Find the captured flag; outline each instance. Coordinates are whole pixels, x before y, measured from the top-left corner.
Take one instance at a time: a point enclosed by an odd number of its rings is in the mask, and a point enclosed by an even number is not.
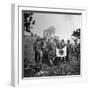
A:
[[[65,57],[67,54],[67,47],[66,46],[61,49],[56,48],[56,56],[59,57]]]

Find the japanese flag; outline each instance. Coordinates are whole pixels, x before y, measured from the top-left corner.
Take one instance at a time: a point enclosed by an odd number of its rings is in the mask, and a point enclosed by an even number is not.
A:
[[[64,48],[60,49],[56,48],[56,53],[57,57],[65,57],[67,54],[67,47],[65,46]]]

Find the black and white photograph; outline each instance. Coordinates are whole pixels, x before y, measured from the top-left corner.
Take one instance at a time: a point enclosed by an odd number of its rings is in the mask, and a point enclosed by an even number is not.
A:
[[[22,54],[23,60],[22,58],[23,63],[22,64],[23,78],[30,77],[43,77],[62,76],[67,76],[80,75],[81,69],[81,62],[80,56],[81,54],[80,50],[81,42],[80,37],[82,29],[82,20],[81,13],[72,13],[66,12],[68,13],[60,12],[56,12],[40,11],[26,10],[22,10]]]

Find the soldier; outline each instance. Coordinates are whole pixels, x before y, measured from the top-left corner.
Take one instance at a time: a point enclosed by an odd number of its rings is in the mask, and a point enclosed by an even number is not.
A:
[[[58,61],[65,61],[66,55],[67,54],[66,51],[66,45],[64,41],[64,39],[60,40],[62,41],[57,42],[56,52],[57,58],[58,56]]]
[[[67,40],[67,53],[66,60],[69,61],[69,55],[71,48],[70,40]]]
[[[43,45],[41,39],[37,39],[35,43],[34,44],[35,55],[35,59],[36,63],[40,63],[41,64],[42,63],[43,53],[42,47]]]

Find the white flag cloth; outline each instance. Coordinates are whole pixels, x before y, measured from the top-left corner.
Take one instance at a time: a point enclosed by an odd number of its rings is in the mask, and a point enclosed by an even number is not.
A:
[[[56,53],[57,57],[65,57],[67,54],[67,47],[65,46],[64,48],[60,49],[56,48]]]

